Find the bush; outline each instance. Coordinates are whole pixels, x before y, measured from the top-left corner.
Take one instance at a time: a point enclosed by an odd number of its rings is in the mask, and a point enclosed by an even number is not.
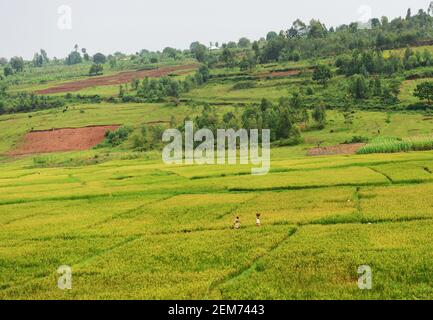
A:
[[[346,140],[343,144],[347,144],[362,143],[367,143],[369,142],[369,138],[361,136],[353,136],[350,140]]]
[[[105,135],[105,139],[103,143],[97,146],[98,147],[113,147],[121,145],[124,141],[126,141],[129,135],[132,131],[132,129],[128,127],[123,126],[118,129],[119,130],[113,131],[107,131]]]
[[[101,64],[97,64],[95,63],[90,67],[89,74],[91,76],[102,75],[103,73],[103,66]]]
[[[145,126],[143,125],[140,130],[140,132],[133,136],[133,146],[134,150],[139,151],[146,151],[158,148],[162,145],[162,137],[164,129],[162,126]]]

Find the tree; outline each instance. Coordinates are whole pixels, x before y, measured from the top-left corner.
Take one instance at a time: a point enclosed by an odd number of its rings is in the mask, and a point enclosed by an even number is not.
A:
[[[95,63],[90,67],[89,74],[91,76],[99,75],[103,74],[103,66],[101,64],[97,64]]]
[[[24,61],[22,57],[12,57],[10,60],[10,65],[12,69],[16,72],[20,72],[23,71],[24,67]]]
[[[326,123],[326,111],[325,107],[321,106],[316,106],[312,114],[313,119],[315,120],[318,125],[319,128],[324,128],[324,127]]]
[[[210,76],[210,72],[208,67],[206,65],[202,65],[197,72],[201,75],[202,82],[205,83],[209,80]]]
[[[131,83],[131,85],[132,89],[136,91],[138,88],[140,84],[140,80],[138,79],[133,79]]]
[[[2,57],[0,59],[0,65],[5,65],[9,62],[8,61],[6,58]]]
[[[73,65],[78,64],[82,62],[82,58],[79,52],[75,51],[72,51],[65,60],[65,64],[69,65]]]
[[[269,41],[278,37],[278,34],[276,32],[272,31],[271,31],[267,33],[266,40]]]
[[[289,111],[285,109],[281,112],[278,124],[277,133],[277,138],[280,139],[286,139],[288,138],[293,124],[292,123]]]
[[[240,70],[244,71],[253,69],[256,65],[256,58],[253,52],[248,52],[248,54],[242,58],[241,62],[239,64]]]
[[[87,54],[87,50],[86,48],[82,48],[81,51],[83,54],[83,58],[85,61],[89,61],[90,59],[88,52]]]
[[[308,29],[308,36],[312,38],[321,38],[325,36],[327,32],[327,30],[324,24],[323,24],[318,20],[312,19],[310,22]]]
[[[291,107],[298,110],[304,107],[304,102],[302,97],[300,93],[298,92],[294,92],[292,95],[292,96],[289,101]]]
[[[427,100],[428,104],[432,104],[433,98],[433,81],[428,81],[430,82],[425,82],[418,84],[414,91],[413,95],[421,100]]]
[[[380,27],[381,22],[380,21],[378,18],[372,18],[370,22],[371,22],[371,26],[372,28],[376,28]]]
[[[8,66],[5,66],[4,70],[4,74],[6,77],[12,75],[13,75],[14,71],[11,66],[7,65]]]
[[[97,64],[104,64],[106,61],[107,60],[105,55],[101,53],[96,53],[93,57],[93,62]]]
[[[237,43],[233,41],[229,41],[226,46],[226,48],[233,49],[237,48]]]
[[[292,26],[286,33],[286,34],[289,39],[298,38],[304,35],[305,35],[307,28],[306,24],[299,19],[297,19],[297,20],[293,22]]]
[[[115,57],[116,56],[110,55],[107,58],[107,59],[110,65],[110,68],[115,68],[117,64],[117,61]]]
[[[208,53],[206,46],[198,42],[192,42],[190,46],[190,50],[192,54],[199,62],[203,62],[206,60]]]
[[[235,56],[232,50],[228,48],[224,48],[220,58],[225,64],[227,68],[231,68],[235,66],[236,62],[235,61]]]
[[[412,9],[408,8],[406,16],[406,20],[410,20],[411,16],[411,10]]]
[[[367,98],[368,94],[368,86],[365,78],[361,75],[354,75],[351,79],[349,88],[349,92],[352,96],[353,98],[358,100]]]
[[[252,49],[254,52],[257,58],[260,54],[260,47],[258,41],[254,41],[252,45]]]
[[[301,120],[303,123],[307,125],[308,124],[310,120],[310,116],[307,109],[304,108],[301,113]]]
[[[0,97],[1,97],[6,95],[7,85],[3,83],[1,83],[0,86]]]
[[[40,52],[35,53],[32,62],[34,67],[42,67],[44,64],[49,62],[49,60],[47,54],[45,50],[41,49]]]
[[[329,66],[327,65],[320,64],[315,67],[313,74],[313,80],[321,84],[325,87],[330,79],[332,78],[332,72]]]
[[[243,38],[239,39],[238,43],[238,47],[241,48],[247,48],[251,47],[251,43],[249,39],[245,37],[241,37]]]
[[[375,77],[374,81],[373,82],[373,92],[374,96],[381,96],[382,94],[382,85],[381,81],[379,77]]]
[[[123,98],[125,93],[124,89],[122,85],[120,85],[119,88],[119,92],[118,96],[119,98]]]
[[[47,53],[44,49],[40,49],[40,55],[42,56],[43,62],[44,63],[48,63],[49,61],[49,59]]]
[[[35,53],[32,61],[34,67],[42,67],[42,66],[44,62],[43,58],[39,53]]]
[[[433,1],[431,2],[430,3],[428,9],[428,13],[429,15],[433,14]]]
[[[163,55],[173,59],[176,59],[177,55],[177,50],[173,48],[169,47],[167,47],[163,49]]]

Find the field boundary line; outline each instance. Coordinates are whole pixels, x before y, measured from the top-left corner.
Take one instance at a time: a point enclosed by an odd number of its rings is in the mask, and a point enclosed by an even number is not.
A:
[[[394,184],[395,183],[393,179],[387,174],[375,168],[371,167],[366,167],[369,169],[383,176],[392,184]]]
[[[228,211],[224,213],[219,215],[216,219],[220,220],[226,216],[230,214],[233,214],[238,209],[250,201],[257,199],[260,195],[261,194],[255,194],[248,199],[239,203],[238,203]]]
[[[163,197],[160,199],[156,199],[138,206],[134,208],[129,209],[125,211],[116,213],[105,219],[94,223],[83,228],[85,228],[86,229],[102,225],[106,223],[120,218],[125,215],[133,213],[142,209],[149,205],[151,205],[160,201],[164,201],[174,197],[178,194],[173,195],[172,193],[171,195]]]
[[[289,239],[295,234],[296,234],[300,227],[293,227],[289,231],[282,239],[272,246],[264,253],[254,258],[252,262],[248,265],[246,265],[238,270],[234,271],[230,273],[224,277],[211,283],[209,286],[204,299],[207,299],[210,293],[215,290],[220,286],[227,282],[237,278],[241,276],[253,268],[257,263],[261,259],[270,254],[281,246],[285,242]]]

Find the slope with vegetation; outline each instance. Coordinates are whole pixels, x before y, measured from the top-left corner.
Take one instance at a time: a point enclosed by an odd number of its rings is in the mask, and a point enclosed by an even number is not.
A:
[[[367,26],[356,23],[329,28],[316,19],[306,23],[297,19],[286,31],[268,33],[265,38],[253,41],[246,38],[223,44],[193,42],[186,51],[167,47],[161,53],[144,50],[131,55],[93,53],[76,45],[66,58],[51,58],[41,49],[30,62],[18,57],[0,60],[0,190],[0,298],[37,298],[250,299],[432,299],[433,259],[431,242],[433,171],[433,13],[431,9],[391,20],[385,17],[372,19]],[[271,129],[271,172],[263,177],[251,176],[251,165],[168,166],[161,162],[162,132],[167,128],[183,129],[185,120],[192,120],[198,128]],[[36,131],[115,124],[117,130],[106,132],[103,141],[89,150],[16,156],[27,135]],[[60,264],[73,267],[73,290],[58,291],[55,274]],[[358,266],[368,264],[373,270],[373,290],[358,290]],[[241,230],[231,229],[234,217],[241,218]],[[255,227],[255,213],[262,214],[262,228]],[[357,154],[322,156],[344,150]]]

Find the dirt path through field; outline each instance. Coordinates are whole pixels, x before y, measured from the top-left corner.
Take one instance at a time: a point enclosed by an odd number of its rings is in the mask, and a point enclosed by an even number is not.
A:
[[[355,154],[359,149],[365,145],[364,143],[355,143],[353,144],[344,144],[333,146],[314,148],[310,149],[307,154],[309,156],[336,155],[341,154]]]
[[[168,66],[154,69],[122,72],[113,75],[94,77],[76,81],[64,83],[50,88],[36,91],[37,94],[50,94],[72,92],[78,91],[86,88],[98,86],[120,85],[121,84],[128,83],[135,79],[142,79],[146,77],[156,78],[168,75],[174,73],[178,75],[187,73],[192,70],[196,69],[198,65],[192,64],[176,66]]]

